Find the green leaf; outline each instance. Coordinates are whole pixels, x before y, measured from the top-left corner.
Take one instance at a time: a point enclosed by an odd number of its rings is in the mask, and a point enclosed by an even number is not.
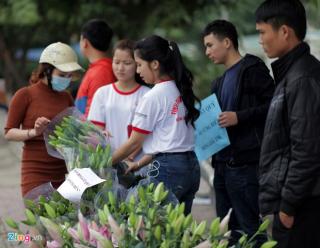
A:
[[[156,202],[160,202],[161,200],[162,195],[164,190],[164,183],[162,182],[158,184],[154,192],[153,199]]]
[[[25,209],[25,212],[27,219],[30,224],[31,225],[35,225],[36,223],[36,219],[34,214],[29,209]]]
[[[116,200],[113,193],[111,192],[113,191],[109,191],[108,194],[109,202],[111,205],[111,206],[115,207],[116,205]]]
[[[51,219],[55,219],[56,217],[56,213],[55,211],[49,204],[45,203],[44,206],[48,215]]]
[[[46,203],[47,201],[47,199],[42,195],[40,195],[39,198],[39,203]]]
[[[161,227],[158,225],[157,225],[154,231],[154,235],[159,242],[161,239]]]
[[[29,199],[24,199],[24,203],[26,207],[26,208],[31,209],[32,209],[36,208],[36,204],[34,203],[35,202]]]
[[[134,213],[130,213],[128,220],[129,223],[131,227],[135,227],[136,223],[136,217]]]
[[[259,248],[271,248],[276,246],[277,242],[275,241],[269,241],[265,243]]]
[[[11,218],[7,218],[5,221],[7,225],[13,229],[18,230],[19,230],[19,225],[16,223],[18,222],[16,222]]]
[[[202,236],[205,230],[206,226],[206,221],[202,221],[195,229],[195,230],[193,234],[193,238],[195,238],[197,236]]]
[[[270,223],[270,220],[269,219],[265,219],[265,220],[260,226],[258,230],[258,233],[261,233],[265,231],[268,227]]]
[[[186,229],[191,225],[191,224],[193,220],[193,218],[191,214],[190,214],[184,219],[183,228]]]
[[[185,205],[186,204],[182,203],[178,205],[180,206],[178,208],[179,214],[183,214],[185,209]]]
[[[182,213],[182,215],[180,215],[176,221],[172,223],[173,229],[174,229],[174,233],[177,235],[181,230],[181,228],[185,217]]]
[[[218,235],[219,234],[220,218],[217,218],[213,220],[210,227],[210,233],[212,237],[214,237]]]
[[[100,220],[101,225],[103,225],[107,224],[107,217],[105,213],[103,213],[105,212],[99,209],[98,212],[99,222]]]
[[[183,235],[182,240],[181,248],[189,248],[190,246],[190,234],[188,230],[186,230]]]
[[[239,244],[241,244],[241,245],[246,241],[248,236],[245,234],[244,235],[243,234],[239,240]]]

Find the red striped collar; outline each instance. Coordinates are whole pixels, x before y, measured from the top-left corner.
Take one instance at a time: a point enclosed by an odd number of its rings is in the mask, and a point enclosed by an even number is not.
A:
[[[156,84],[160,84],[161,83],[173,81],[173,79],[172,78],[169,78],[161,80]]]
[[[139,85],[135,88],[130,91],[124,92],[126,91],[121,91],[120,88],[119,90],[114,82],[112,85],[115,91],[120,94],[123,95],[129,95],[134,93],[142,86],[140,85]]]

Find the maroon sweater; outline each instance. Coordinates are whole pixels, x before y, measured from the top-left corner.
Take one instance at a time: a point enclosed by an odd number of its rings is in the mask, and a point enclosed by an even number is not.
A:
[[[5,128],[5,132],[12,128],[32,129],[37,118],[42,116],[51,119],[66,108],[73,105],[73,101],[71,95],[66,92],[56,92],[40,81],[40,82],[27,87],[22,88],[18,90],[12,99],[9,109],[7,123]],[[64,161],[50,156],[47,152],[43,136],[41,135],[24,142],[22,158],[22,167],[21,180],[22,194],[23,196],[29,191],[35,187],[47,182],[51,182],[55,185],[57,185],[64,181],[66,172],[66,166]]]

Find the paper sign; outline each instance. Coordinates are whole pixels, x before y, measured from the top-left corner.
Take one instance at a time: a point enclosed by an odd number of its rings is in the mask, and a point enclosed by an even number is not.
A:
[[[218,117],[221,112],[221,109],[218,102],[215,94],[213,94],[201,101],[200,117],[196,120],[195,125],[196,128],[195,133],[195,152],[197,156],[198,160],[206,160],[211,156],[224,148],[230,144],[227,132],[225,128],[221,128],[218,124]],[[197,104],[197,108],[199,109],[199,104]]]
[[[84,191],[88,188],[98,184],[105,181],[106,180],[102,179],[95,174],[90,168],[79,168],[71,171],[67,177],[65,181],[57,190],[63,197],[73,202],[78,203],[79,203],[82,195]]]

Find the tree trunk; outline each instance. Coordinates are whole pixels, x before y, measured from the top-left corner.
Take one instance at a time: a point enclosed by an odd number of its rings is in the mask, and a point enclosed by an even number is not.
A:
[[[13,92],[17,90],[19,86],[25,84],[23,77],[20,74],[18,70],[15,65],[14,61],[8,48],[7,48],[5,40],[1,32],[0,33],[0,57],[4,62],[4,74],[7,92]]]

